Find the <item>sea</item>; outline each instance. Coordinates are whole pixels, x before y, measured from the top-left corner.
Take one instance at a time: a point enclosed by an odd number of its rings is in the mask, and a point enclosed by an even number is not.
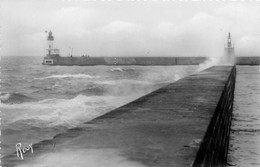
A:
[[[242,167],[260,167],[260,66],[236,66],[237,71],[234,102],[232,121],[231,128],[230,143],[228,161],[229,166]]]
[[[1,155],[3,156],[16,152],[16,143],[22,143],[25,145],[33,144],[47,139],[51,139],[57,134],[64,132],[69,129],[80,125],[134,100],[159,88],[176,81],[200,70],[201,66],[47,66],[42,64],[43,57],[31,57],[14,56],[10,57],[2,57],[1,60],[1,140]]]

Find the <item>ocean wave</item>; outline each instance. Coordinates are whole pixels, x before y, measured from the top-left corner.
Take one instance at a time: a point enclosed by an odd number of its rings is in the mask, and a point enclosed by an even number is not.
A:
[[[156,84],[149,81],[147,81],[128,79],[121,79],[119,80],[111,80],[101,81],[97,81],[98,84],[111,85],[116,85],[116,86],[124,84],[125,86],[125,84],[130,85],[149,85]]]
[[[83,86],[80,88],[66,90],[65,94],[68,95],[80,95],[78,94],[89,96],[103,96],[107,95],[112,96],[126,96],[143,95],[159,87],[159,85],[158,84],[154,84],[150,82],[144,81],[125,79],[121,79],[119,80],[107,80],[103,81],[99,80],[87,85]]]
[[[135,69],[133,68],[126,68],[116,67],[118,68],[113,68],[109,70],[112,71],[116,71],[120,72],[127,71],[135,71]]]
[[[98,96],[105,95],[107,92],[106,88],[101,86],[97,86],[95,87],[91,87],[81,90],[77,92],[71,92],[67,91],[66,94],[70,94],[79,95],[79,94],[89,96]]]
[[[0,97],[2,103],[13,104],[18,104],[22,103],[27,102],[35,101],[35,99],[19,93],[2,93],[1,92]]]
[[[87,78],[100,78],[100,76],[94,76],[86,74],[63,74],[59,75],[53,75],[46,77],[39,78],[35,78],[33,79],[39,80],[50,79],[54,78],[58,79],[69,78],[84,78],[82,79]]]
[[[116,71],[123,72],[123,69],[121,68],[114,68],[110,70],[112,71]]]
[[[82,123],[90,120],[122,105],[129,101],[133,101],[135,97],[127,97],[125,98],[113,96],[90,96],[78,95],[71,99],[55,99],[57,98],[50,99],[46,99],[36,102],[30,102],[26,103],[9,105],[7,104],[2,104],[3,117],[7,126],[12,126],[12,124],[18,124],[16,123],[26,122],[28,125],[36,127],[45,127],[64,126],[69,128],[78,126]]]

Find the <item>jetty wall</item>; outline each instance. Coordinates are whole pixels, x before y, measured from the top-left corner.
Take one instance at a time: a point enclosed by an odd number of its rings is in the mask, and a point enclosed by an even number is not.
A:
[[[144,65],[142,66],[149,65],[198,65],[204,62],[208,58],[204,57],[91,57],[87,56],[77,57],[62,57],[58,55],[47,55],[44,59],[43,64],[46,64],[44,60],[53,60],[53,64],[47,64],[50,65],[61,65],[68,66],[77,65],[82,66],[101,65]]]
[[[236,65],[260,65],[260,57],[236,57],[236,63],[235,61]]]
[[[50,65],[60,65],[69,66],[76,65],[81,66],[102,65],[143,65],[141,66],[150,65],[165,65],[163,66],[170,65],[198,65],[206,61],[208,57],[91,57],[87,56],[75,57],[62,57],[59,55],[48,55],[44,57],[43,64]],[[235,57],[235,64],[240,65],[260,65],[260,57]],[[53,64],[46,64],[46,60],[53,60]]]
[[[236,68],[234,67],[227,81],[224,89],[218,103],[209,125],[206,133],[201,144],[195,160],[193,166],[194,167],[222,166],[226,166],[227,161],[227,157],[229,145],[230,129],[232,116],[233,104],[235,86],[236,76]]]

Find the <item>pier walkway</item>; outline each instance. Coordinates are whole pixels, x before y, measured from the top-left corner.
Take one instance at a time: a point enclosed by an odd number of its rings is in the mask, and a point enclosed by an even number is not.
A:
[[[220,149],[227,145],[229,131],[224,128],[230,125],[230,109],[232,109],[233,92],[235,75],[235,69],[231,66],[216,66],[182,79],[174,83],[168,85],[93,120],[80,127],[71,129],[65,133],[56,135],[52,140],[46,140],[33,145],[33,153],[27,152],[24,156],[24,160],[17,158],[16,153],[2,158],[2,164],[4,167],[9,166],[15,166],[18,164],[22,166],[85,166],[88,164],[89,166],[124,167],[190,167],[194,162],[194,166],[201,164],[207,164],[207,160],[211,160],[215,153],[209,152],[209,148],[215,146],[219,147],[222,155],[215,155],[223,159],[222,154],[225,156],[226,150]],[[226,160],[215,159],[222,163]],[[220,143],[213,143],[213,139]]]

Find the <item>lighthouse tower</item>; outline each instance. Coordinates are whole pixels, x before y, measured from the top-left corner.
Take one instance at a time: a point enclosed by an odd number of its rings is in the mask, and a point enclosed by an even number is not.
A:
[[[47,38],[48,42],[48,47],[47,51],[48,53],[46,54],[51,55],[53,51],[53,46],[54,36],[53,36],[51,31],[49,31],[48,34]]]
[[[224,49],[225,55],[225,59],[227,62],[228,63],[234,64],[235,54],[234,50],[234,46],[231,39],[231,35],[230,32],[228,33],[227,42]]]
[[[59,53],[59,49],[55,49],[53,45],[54,37],[51,31],[49,31],[48,34],[47,38],[48,42],[47,55],[58,55]]]
[[[47,55],[44,57],[43,64],[50,65],[52,65],[56,63],[59,56],[59,49],[54,48],[53,44],[54,38],[54,37],[51,31],[47,32],[49,31],[45,31],[47,34],[47,39],[48,43],[47,50]]]

